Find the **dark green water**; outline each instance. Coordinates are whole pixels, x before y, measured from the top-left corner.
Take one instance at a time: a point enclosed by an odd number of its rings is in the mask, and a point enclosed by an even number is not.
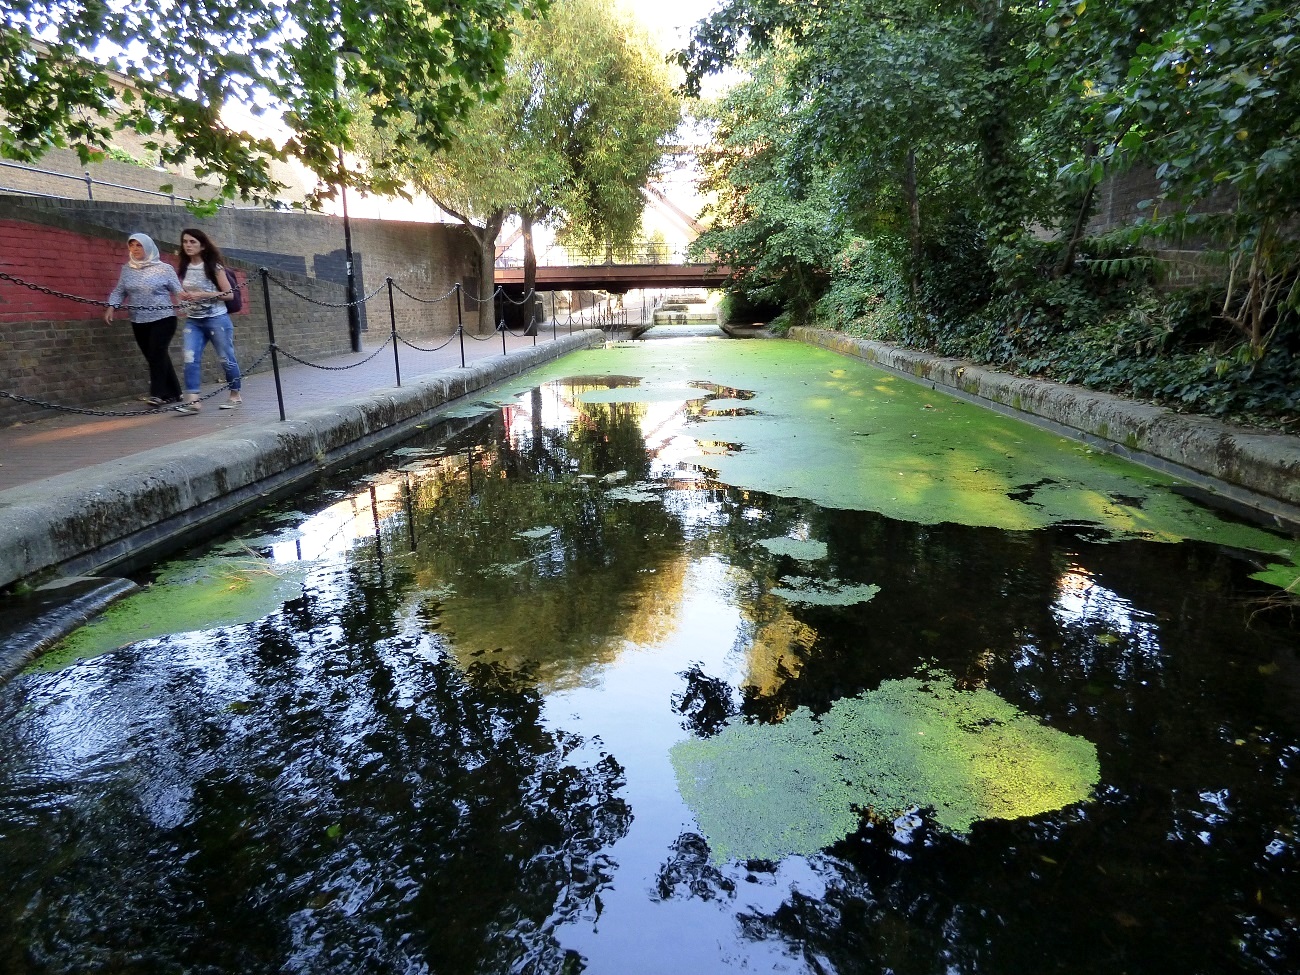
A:
[[[1122,540],[1088,522],[1017,531],[913,522],[725,485],[691,462],[693,412],[678,405],[576,402],[603,383],[591,377],[522,394],[515,405],[437,431],[239,529],[266,572],[298,571],[291,598],[257,621],[150,638],[52,670],[28,670],[0,690],[0,971],[8,973],[544,973],[1294,973],[1300,965],[1300,697],[1296,618],[1250,576],[1264,561],[1227,544]],[[961,687],[986,688],[1043,723],[1095,745],[1101,778],[1088,800],[1024,819],[979,821],[965,837],[939,830],[924,809],[875,820],[815,855],[716,864],[669,762],[673,744],[742,720],[775,722],[915,674],[922,663],[947,671]],[[797,604],[772,597],[777,582],[797,575],[879,586],[876,598],[846,606]],[[781,537],[824,542],[825,558],[800,563],[759,543]],[[713,389],[739,415],[737,390]]]

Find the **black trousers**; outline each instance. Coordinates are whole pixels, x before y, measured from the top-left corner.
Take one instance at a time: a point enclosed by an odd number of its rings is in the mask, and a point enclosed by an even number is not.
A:
[[[152,322],[140,323],[132,322],[134,337],[148,365],[150,380],[150,394],[165,401],[175,401],[180,399],[181,389],[168,349],[178,325],[175,315]]]

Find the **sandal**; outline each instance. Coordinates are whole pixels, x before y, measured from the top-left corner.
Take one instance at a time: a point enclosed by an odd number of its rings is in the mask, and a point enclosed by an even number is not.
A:
[[[137,400],[155,407],[164,405],[166,401],[159,397],[148,395],[142,395],[137,397]]]
[[[243,403],[243,399],[231,399],[217,407],[222,410],[230,410],[242,407]]]
[[[186,402],[175,407],[176,412],[186,415],[193,415],[201,412],[201,405],[196,402]]]

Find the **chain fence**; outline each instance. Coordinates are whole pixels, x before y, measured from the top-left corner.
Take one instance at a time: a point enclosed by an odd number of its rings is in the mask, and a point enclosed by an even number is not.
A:
[[[465,329],[462,308],[469,301],[479,305],[500,300],[502,305],[535,307],[540,303],[545,314],[545,305],[534,288],[516,300],[500,285],[487,298],[469,294],[459,282],[443,294],[431,297],[414,294],[388,276],[380,287],[353,301],[331,302],[304,293],[261,267],[260,272],[269,343],[249,366],[240,368],[241,377],[250,374],[270,357],[274,376],[281,421],[285,419],[283,391],[278,361],[279,355],[299,365],[323,371],[340,372],[364,366],[392,345],[397,384],[401,386],[400,344],[420,353],[438,353],[460,339],[460,366],[465,367],[464,338],[480,343],[492,341],[493,335],[479,336]],[[387,290],[389,297],[389,332],[382,343],[363,359],[342,366],[314,362],[277,344],[274,332],[274,304],[269,287],[273,285],[302,302],[326,309],[360,308]],[[394,291],[419,304],[434,305],[456,298],[457,324],[445,342],[433,347],[421,347],[399,332],[393,301]],[[51,411],[106,418],[139,416],[174,411],[177,403],[149,404],[147,409],[113,410],[63,404],[0,389],[0,398]],[[518,329],[507,324],[504,314],[500,317],[497,329],[501,336],[503,356],[509,354],[505,336],[531,337],[535,346],[540,325],[550,322],[553,339],[558,337],[560,324],[553,299],[550,319],[537,320],[535,311],[528,315],[529,323]],[[0,270],[0,279],[51,297],[100,308],[120,307],[103,300],[72,294],[31,282]],[[603,308],[589,318],[583,316],[581,307],[575,321],[571,302],[564,323],[568,331],[590,327],[610,331],[618,324],[619,315]],[[177,312],[177,304],[161,305],[130,305],[131,312],[163,310]],[[228,381],[198,398],[200,403],[233,388]],[[626,325],[626,307],[621,309],[621,323]]]

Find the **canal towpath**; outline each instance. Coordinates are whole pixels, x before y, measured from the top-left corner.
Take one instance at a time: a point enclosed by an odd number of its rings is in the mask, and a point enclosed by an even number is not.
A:
[[[275,376],[268,369],[242,378],[242,406],[236,409],[220,409],[226,398],[224,391],[208,396],[199,414],[183,415],[170,408],[155,409],[134,400],[105,403],[97,411],[77,412],[51,408],[32,419],[0,427],[0,495],[11,489],[128,458],[140,453],[250,426],[279,422]],[[419,351],[403,344],[396,367],[390,346],[330,357],[308,366],[283,359],[279,368],[286,420],[346,399],[398,385],[398,368],[403,383],[461,365],[462,343],[452,342],[436,351]],[[563,322],[555,328],[543,326],[534,338],[506,331],[504,346],[500,332],[483,338],[466,336],[462,351],[465,363],[482,362],[553,341],[571,330]]]

